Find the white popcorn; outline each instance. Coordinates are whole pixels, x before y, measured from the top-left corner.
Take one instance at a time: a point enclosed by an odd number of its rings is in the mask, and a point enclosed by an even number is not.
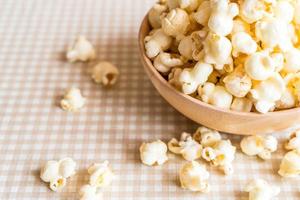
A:
[[[156,69],[160,72],[164,73],[169,72],[172,68],[180,66],[184,64],[181,58],[175,54],[166,53],[162,52],[154,59],[154,63],[153,64]]]
[[[61,191],[66,184],[66,179],[70,177],[75,174],[76,163],[70,158],[65,158],[58,161],[48,161],[41,169],[40,173],[40,177],[44,182],[49,183],[49,186],[51,190],[56,191]]]
[[[275,71],[275,72],[279,72],[283,69],[284,65],[284,55],[281,53],[274,53],[270,54],[270,55],[274,63]]]
[[[193,135],[193,138],[197,141],[204,147],[211,147],[213,146],[222,139],[220,133],[218,131],[202,126],[200,127],[199,127]]]
[[[205,57],[204,55],[204,60],[205,62],[210,64],[214,64],[216,69],[220,70],[223,69],[224,65],[233,63],[232,62],[231,53],[232,47],[231,43],[229,39],[223,36],[219,36],[215,34],[210,33],[204,41],[203,43],[204,47]]]
[[[207,82],[207,83],[204,84],[202,88],[198,88],[198,92],[203,102],[205,102],[220,108],[229,109],[231,105],[233,97],[223,86],[216,86],[212,83]]]
[[[285,59],[284,66],[284,71],[289,72],[295,73],[300,71],[300,63],[299,59],[300,55],[300,50],[296,48],[292,48],[285,52],[284,55],[284,61]]]
[[[88,170],[89,176],[90,174],[89,184],[98,188],[103,188],[109,186],[112,182],[115,177],[115,175],[112,171],[109,166],[109,162],[107,161],[102,162],[104,163],[96,163],[89,167]]]
[[[276,102],[275,107],[278,109],[287,109],[295,107],[296,105],[297,100],[294,95],[291,89],[290,90],[289,88],[285,90],[282,95],[280,99]]]
[[[280,188],[276,186],[273,186],[267,183],[265,180],[261,179],[255,179],[248,183],[246,187],[245,186],[245,191],[249,193],[249,200],[271,200],[280,193]]]
[[[192,138],[190,134],[184,132],[181,136],[180,141],[174,138],[169,141],[168,144],[168,149],[173,153],[182,155],[185,160],[190,161],[197,159],[201,157],[202,150],[202,146]]]
[[[218,35],[222,36],[226,36],[230,34],[232,30],[233,26],[233,18],[238,15],[239,11],[238,5],[235,3],[230,3],[229,4],[227,0],[218,0],[214,1],[211,1],[211,7],[212,11],[208,22],[208,26],[212,32],[213,32]]]
[[[290,137],[288,141],[285,145],[285,149],[290,150],[300,150],[300,130],[298,130],[294,132]]]
[[[255,28],[255,32],[257,39],[259,39],[263,44],[264,48],[273,48],[277,46],[277,45],[284,51],[286,51],[292,47],[291,37],[289,35],[289,30],[288,25],[284,21],[274,18],[266,18],[256,23]]]
[[[281,162],[279,171],[277,172],[283,177],[298,177],[296,176],[300,175],[300,154],[299,150],[293,150],[285,154],[285,155]]]
[[[235,157],[236,147],[235,147],[231,144],[230,140],[221,140],[215,144],[212,148],[214,149],[215,153],[215,157],[212,161],[212,163],[214,166],[218,166],[226,175],[229,175],[233,173],[233,170],[232,163]]]
[[[149,58],[155,58],[159,53],[167,50],[171,47],[172,41],[173,41],[171,37],[165,34],[162,29],[159,29],[152,31],[150,35],[145,37],[144,42],[145,40],[145,45],[146,53]]]
[[[178,0],[179,4],[179,6],[180,8],[185,10],[189,12],[193,12],[193,11],[197,10],[197,9],[199,5],[199,0]]]
[[[196,11],[193,15],[194,18],[197,22],[198,23],[204,26],[207,25],[208,21],[210,17],[211,11],[210,1],[204,0],[204,2],[203,0],[198,8],[197,13]]]
[[[82,108],[85,104],[86,100],[82,95],[79,89],[75,88],[72,88],[67,91],[66,92],[62,100],[60,102],[62,110],[63,109],[70,112],[75,112]]]
[[[202,154],[202,158],[207,161],[210,162],[214,160],[215,158],[216,160],[216,156],[217,156],[214,149],[211,147],[205,147],[204,149],[203,147]]]
[[[295,102],[296,100],[298,105],[300,101],[300,73],[291,73],[287,75],[284,79],[286,83],[287,87],[292,93],[294,96],[295,100]]]
[[[69,62],[73,62],[80,61],[84,62],[88,61],[93,60],[97,57],[96,56],[95,50],[92,44],[83,36],[79,36],[73,45],[69,48],[66,56]]]
[[[166,7],[168,6],[161,3],[156,3],[150,10],[148,14],[148,19],[151,26],[155,29],[157,29],[161,27],[161,15],[165,12],[166,12],[168,8]]]
[[[231,39],[233,48],[232,54],[235,58],[236,57],[241,53],[249,55],[255,52],[256,52],[257,46],[256,42],[254,41],[250,35],[245,32],[238,32],[234,34],[233,34]]]
[[[80,200],[102,200],[103,198],[102,193],[101,193],[97,191],[97,187],[95,186],[87,185],[85,185],[81,187],[79,192]]]
[[[156,164],[161,165],[167,161],[168,160],[167,153],[168,148],[166,144],[163,142],[159,140],[149,143],[143,143],[140,147],[140,157],[143,164],[151,166]]]
[[[253,104],[252,101],[247,98],[243,97],[244,98],[234,98],[233,102],[231,106],[231,110],[242,112],[250,112],[252,108]]]
[[[274,74],[268,79],[259,83],[259,84],[254,86],[252,90],[250,92],[255,102],[254,104],[257,111],[261,113],[265,113],[271,110],[275,105],[276,101],[280,100],[281,97],[285,90],[285,85],[284,81],[280,75],[278,74]]]
[[[245,64],[245,70],[249,77],[255,80],[265,80],[267,79],[274,73],[276,64],[275,63],[272,58],[268,53],[269,52],[262,51],[264,52],[257,52],[251,55],[246,59]]]
[[[300,1],[296,1],[295,5],[293,6],[295,6],[294,9],[295,9],[294,12],[294,21],[296,25],[299,25],[300,23]]]
[[[223,81],[228,92],[229,92],[236,97],[245,97],[251,89],[252,85],[252,82],[250,77],[246,74],[244,70],[240,68],[236,68],[234,72],[231,73],[224,77]]]
[[[178,50],[181,55],[190,60],[193,58],[193,52],[194,48],[193,47],[194,43],[191,36],[186,36],[188,37],[184,37],[180,42],[178,46]]]
[[[206,193],[210,190],[208,182],[209,174],[209,173],[204,165],[202,165],[195,161],[194,161],[184,164],[181,169],[180,168],[179,177],[181,185],[182,188],[197,192],[202,192]]]
[[[95,83],[104,85],[105,86],[110,86],[114,85],[117,81],[120,73],[117,67],[111,63],[109,62],[104,61],[100,62],[91,68],[91,77],[94,81]]]
[[[263,18],[265,14],[265,6],[263,0],[244,0],[240,6],[240,11],[241,9],[240,15],[243,20],[250,24],[259,20]]]
[[[190,23],[189,19],[189,15],[183,9],[177,8],[170,11],[165,18],[162,19],[162,28],[165,33],[170,36],[176,37],[176,36],[185,34],[187,30]]]
[[[199,62],[193,67],[195,68],[187,68],[183,70],[179,78],[179,80],[182,84],[182,89],[183,93],[187,94],[191,94],[195,92],[199,86],[203,85],[207,80],[209,76],[212,72],[213,70],[213,66],[209,64],[203,62]]]
[[[244,32],[249,34],[251,31],[250,25],[246,22],[243,20],[239,18],[237,18],[233,20],[233,28],[231,34],[232,35],[233,35],[240,32]]]
[[[278,143],[275,137],[271,136],[248,136],[243,138],[240,145],[241,145],[242,153],[243,151],[246,155],[253,156],[258,156],[262,159],[266,160],[271,158],[271,153],[276,151]]]
[[[294,10],[295,10],[291,2],[282,0],[276,2],[276,5],[274,9],[275,17],[286,22],[286,23],[290,23],[293,20],[294,16]]]
[[[173,68],[168,76],[168,80],[169,84],[176,88],[177,90],[181,90],[182,86],[180,81],[179,79],[182,72],[182,69],[180,68]]]

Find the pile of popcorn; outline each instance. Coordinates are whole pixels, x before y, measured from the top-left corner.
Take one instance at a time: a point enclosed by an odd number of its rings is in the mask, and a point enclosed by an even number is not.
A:
[[[233,165],[237,148],[228,140],[222,139],[221,135],[218,131],[202,126],[196,130],[194,134],[183,132],[179,140],[172,138],[167,144],[160,140],[142,144],[139,150],[142,163],[148,166],[162,165],[169,160],[168,151],[175,154],[181,155],[184,160],[189,161],[183,165],[179,171],[179,180],[182,188],[192,191],[206,193],[210,191],[209,179],[210,175],[202,161],[207,162],[211,165],[217,167],[227,175],[232,175],[234,170]],[[269,160],[278,147],[278,141],[274,136],[268,135],[262,136],[255,135],[251,136],[245,136],[240,143],[240,148],[243,153],[249,156],[256,156],[263,160]],[[285,149],[289,151],[283,158],[279,167],[278,174],[283,177],[296,177],[300,175],[300,129],[292,134],[285,144]],[[249,193],[249,200],[270,200],[280,193],[280,187],[269,185],[265,180],[258,178],[249,182],[245,187],[244,191]]]
[[[295,0],[195,0],[161,0],[153,6],[148,15],[149,22],[153,29],[144,40],[147,57],[153,61],[154,67],[177,89],[202,101],[220,108],[244,112],[254,112],[265,113],[278,110],[294,108],[300,105],[300,1]]]

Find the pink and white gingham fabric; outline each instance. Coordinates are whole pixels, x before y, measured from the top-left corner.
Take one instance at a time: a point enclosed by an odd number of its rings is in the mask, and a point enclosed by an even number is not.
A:
[[[235,172],[233,176],[225,177],[217,170],[208,166],[211,175],[210,182],[212,189],[209,194],[202,194],[185,191],[179,187],[178,174],[179,168],[185,162],[179,156],[170,155],[170,161],[163,166],[149,167],[140,164],[138,149],[142,142],[157,139],[167,141],[173,137],[178,137],[182,131],[193,132],[197,125],[184,117],[167,104],[155,90],[145,74],[139,59],[137,40],[137,33],[141,20],[154,1],[147,0],[54,0],[49,1],[35,0],[0,0],[0,200],[36,199],[43,200],[57,199],[68,200],[78,199],[77,190],[89,180],[86,169],[91,163],[109,160],[118,177],[104,193],[104,199],[118,200],[145,199],[174,199],[182,200],[191,198],[217,200],[247,199],[247,194],[241,191],[250,179],[259,177],[280,186],[282,191],[277,200],[295,200],[300,198],[300,178],[285,180],[276,175],[284,151],[281,145],[270,161],[265,162],[242,155],[239,150],[234,164]],[[80,34],[85,35],[96,47],[99,60],[109,60],[118,66],[122,74],[117,85],[111,89],[105,89],[93,83],[86,73],[87,64],[71,64],[65,61],[64,56],[67,46]],[[78,174],[68,180],[67,186],[62,193],[53,193],[39,178],[39,167],[49,159],[59,159],[65,156],[69,156],[75,159],[78,165]],[[87,104],[80,112],[73,114],[62,111],[58,105],[61,96],[65,89],[74,86],[80,88],[84,96],[88,99]],[[238,136],[228,136],[237,146],[240,139]],[[275,134],[281,139],[287,138],[288,133]]]

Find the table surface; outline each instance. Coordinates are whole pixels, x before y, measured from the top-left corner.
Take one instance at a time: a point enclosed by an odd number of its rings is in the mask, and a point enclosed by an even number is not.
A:
[[[141,20],[154,1],[150,0],[55,0],[48,1],[34,0],[0,0],[0,164],[0,199],[6,200],[11,199],[77,199],[77,190],[88,181],[87,167],[94,162],[109,160],[117,176],[111,187],[104,191],[104,199],[227,199],[247,199],[247,193],[241,192],[247,181],[258,177],[280,186],[282,191],[278,199],[294,200],[300,197],[299,191],[300,179],[281,179],[276,173],[281,159],[285,152],[281,144],[271,160],[265,162],[245,156],[238,150],[234,163],[235,173],[228,177],[224,176],[214,168],[207,166],[211,174],[210,181],[212,191],[207,195],[185,191],[178,186],[178,170],[184,162],[179,156],[170,155],[170,161],[163,166],[149,167],[140,164],[138,148],[142,142],[157,139],[167,141],[173,137],[178,137],[182,131],[193,132],[197,125],[177,112],[160,97],[145,74],[139,59],[137,40],[137,33]],[[88,64],[79,63],[71,64],[65,61],[64,56],[67,46],[80,34],[85,35],[96,47],[99,60],[108,60],[116,64],[121,72],[120,80],[116,86],[110,89],[105,89],[93,83],[86,73]],[[75,159],[78,165],[78,173],[70,179],[64,191],[60,193],[54,193],[39,179],[39,168],[48,160],[61,158],[67,155]],[[64,90],[73,86],[79,87],[87,99],[87,105],[79,113],[67,113],[60,109],[58,103]],[[240,137],[224,135],[232,140],[234,144],[238,145]],[[282,141],[288,133],[278,133],[274,135]]]

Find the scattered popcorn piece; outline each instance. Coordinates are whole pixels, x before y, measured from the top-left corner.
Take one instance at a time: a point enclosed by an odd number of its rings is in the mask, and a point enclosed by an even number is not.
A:
[[[233,97],[226,89],[225,87],[221,86],[216,86],[212,83],[206,82],[203,86],[198,88],[198,93],[202,100],[202,101],[210,104],[220,108],[229,109],[231,106],[232,101]]]
[[[69,49],[66,56],[69,62],[73,62],[80,61],[84,62],[88,61],[93,60],[97,57],[96,56],[95,50],[91,43],[83,36],[79,36],[73,45]]]
[[[103,199],[102,195],[103,194],[97,191],[97,187],[95,186],[87,185],[85,185],[81,187],[79,192],[80,200],[101,200]]]
[[[79,89],[75,88],[70,88],[65,94],[63,98],[60,103],[62,109],[71,112],[75,112],[82,108],[85,104],[86,100],[82,95]]]
[[[189,19],[189,15],[183,9],[177,8],[170,11],[165,18],[162,19],[162,28],[165,33],[170,36],[176,37],[176,36],[185,34],[187,30],[190,23]]]
[[[202,151],[202,155],[201,155],[203,159],[209,162],[214,161],[212,160],[216,159],[216,155],[217,156],[214,149],[211,147],[205,147]]]
[[[296,149],[300,150],[300,130],[298,130],[294,132],[290,137],[288,141],[285,145],[285,149],[290,150],[298,150]]]
[[[162,29],[155,29],[157,30],[153,30],[151,34],[149,36],[145,37],[145,47],[147,56],[152,59],[153,58],[154,58],[161,52],[168,50],[171,46],[172,42],[172,38],[164,33]]]
[[[213,66],[209,64],[202,62],[198,62],[195,66],[194,68],[188,68],[184,69],[180,75],[179,80],[182,84],[182,89],[183,93],[187,94],[191,94],[195,92],[199,86],[203,85],[207,80],[209,76],[212,72],[213,70]]]
[[[214,166],[218,166],[225,174],[225,175],[229,175],[233,173],[233,168],[232,163],[235,157],[236,147],[235,147],[231,144],[230,140],[220,140],[220,141],[216,143],[213,147],[213,148],[215,152],[215,157],[212,161],[212,163]]]
[[[49,185],[50,189],[56,192],[57,191],[61,191],[66,184],[66,179],[70,177],[75,174],[76,163],[70,158],[65,158],[58,161],[48,161],[41,169],[40,173],[40,177],[44,182],[49,183]]]
[[[150,143],[143,143],[140,147],[140,157],[143,164],[151,166],[157,163],[158,165],[162,165],[164,163],[168,160],[167,153],[168,148],[166,144],[160,140],[155,141]]]
[[[218,131],[202,126],[200,127],[199,127],[193,135],[194,140],[195,140],[200,143],[203,147],[211,147],[213,146],[222,139],[220,133]]]
[[[196,11],[193,15],[193,18],[200,24],[204,26],[207,25],[208,21],[210,17],[211,11],[210,1],[206,0],[204,0],[204,2],[203,0],[198,8],[197,13]]]
[[[99,84],[103,84],[105,86],[111,86],[115,84],[118,79],[120,73],[117,67],[111,63],[109,62],[104,61],[100,62],[91,68],[91,76],[95,83]]]
[[[231,106],[231,110],[243,112],[250,112],[253,106],[253,105],[252,101],[247,98],[243,97],[244,98],[234,98],[233,102]]]
[[[289,152],[283,157],[283,158],[281,162],[279,171],[277,172],[283,177],[298,177],[296,176],[300,175],[300,152],[297,150],[293,150]]]
[[[238,32],[232,35],[232,37],[231,41],[232,41],[233,50],[232,54],[235,58],[236,57],[241,53],[249,55],[255,53],[257,49],[257,45],[250,35],[245,32]]]
[[[112,182],[115,177],[115,175],[112,171],[109,166],[109,162],[107,161],[102,162],[104,163],[96,163],[89,167],[88,170],[89,176],[90,174],[89,184],[98,188],[103,188],[109,186]]]
[[[181,136],[180,141],[174,138],[169,141],[168,144],[168,149],[172,152],[176,154],[181,154],[185,160],[190,161],[195,160],[201,157],[202,150],[202,146],[197,142],[194,140],[190,134],[184,132]]]
[[[232,62],[231,53],[232,49],[232,45],[229,39],[223,36],[220,36],[216,34],[210,33],[206,38],[203,43],[204,47],[205,57],[204,55],[204,60],[205,62],[210,64],[214,64],[216,69],[220,70],[223,69],[224,65],[227,64],[231,64]]]
[[[275,103],[280,99],[285,90],[285,83],[281,76],[278,74],[273,74],[271,77],[266,80],[261,82],[253,87],[253,88],[250,92],[255,102],[254,104],[257,111],[261,113],[266,113],[271,110],[275,107]]]
[[[258,179],[250,181],[245,188],[245,192],[249,192],[249,200],[271,200],[280,193],[280,188],[276,186],[272,186],[262,179]]]
[[[179,175],[181,186],[182,188],[187,189],[193,191],[202,192],[206,193],[209,192],[209,185],[208,183],[209,173],[204,165],[202,165],[195,161],[192,161],[185,164],[184,164],[180,170]]]
[[[166,12],[168,8],[166,7],[168,6],[160,2],[159,2],[155,4],[150,10],[148,14],[148,18],[149,22],[154,29],[157,29],[161,27],[161,15],[165,12]]]
[[[182,60],[178,55],[174,54],[167,53],[161,52],[154,60],[154,67],[160,72],[164,73],[169,72],[172,68],[177,67],[178,67],[184,64]]]
[[[208,23],[208,27],[209,27],[211,31],[220,36],[226,36],[230,34],[232,30],[233,26],[233,18],[237,16],[239,12],[238,4],[234,3],[230,3],[229,4],[227,0],[218,0],[216,1],[211,1],[211,12],[212,10]]]
[[[223,81],[228,92],[229,92],[236,97],[245,97],[251,89],[252,85],[252,82],[250,77],[246,74],[244,70],[240,68],[236,68],[234,72],[231,73],[224,77]]]
[[[271,157],[271,153],[276,151],[278,143],[276,138],[272,136],[258,136],[254,135],[256,136],[248,136],[243,138],[240,144],[242,152],[250,156],[258,156],[262,159],[264,160],[272,158]]]

